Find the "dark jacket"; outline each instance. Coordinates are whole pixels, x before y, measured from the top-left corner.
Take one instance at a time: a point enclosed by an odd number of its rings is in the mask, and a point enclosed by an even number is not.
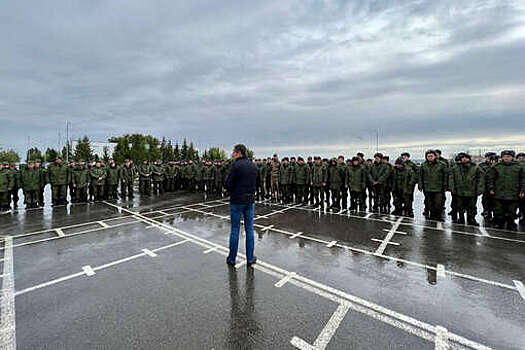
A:
[[[237,159],[232,165],[225,182],[225,186],[230,193],[230,204],[249,204],[254,203],[258,170],[256,165],[246,158],[242,157]]]

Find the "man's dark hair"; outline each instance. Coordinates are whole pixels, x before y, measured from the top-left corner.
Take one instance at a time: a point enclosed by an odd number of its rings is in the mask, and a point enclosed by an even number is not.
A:
[[[234,151],[239,153],[243,156],[241,157],[246,157],[247,153],[247,149],[245,145],[241,144],[238,144],[234,146]]]

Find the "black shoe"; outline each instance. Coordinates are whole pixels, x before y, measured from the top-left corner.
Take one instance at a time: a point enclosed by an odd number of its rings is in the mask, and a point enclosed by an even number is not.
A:
[[[247,262],[247,266],[252,266],[250,265],[256,264],[257,260],[257,257],[253,257],[255,258],[251,261],[249,262]]]
[[[234,267],[235,265],[235,263],[232,263],[227,257],[226,262],[229,266],[230,266]]]

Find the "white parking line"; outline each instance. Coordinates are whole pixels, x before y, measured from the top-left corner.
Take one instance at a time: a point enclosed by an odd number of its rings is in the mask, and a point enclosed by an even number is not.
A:
[[[297,237],[298,237],[304,233],[302,232],[298,232],[289,237],[289,239],[293,239]]]
[[[112,227],[103,221],[98,221],[97,223],[106,228]]]
[[[401,217],[397,219],[397,220],[387,234],[387,235],[384,240],[377,249],[375,253],[378,254],[382,255],[384,252],[388,244],[396,232],[396,231],[399,227],[403,218]]]
[[[514,283],[518,291],[523,299],[525,299],[525,288],[524,284],[520,281],[517,280],[513,280]]]
[[[287,275],[277,282],[274,286],[278,288],[280,288],[286,284],[288,282],[294,277],[296,276],[296,274],[295,272],[291,272],[291,273]]]
[[[377,238],[372,238],[371,241],[379,242],[381,243],[385,243],[385,240],[375,239]],[[390,241],[386,242],[386,244],[390,244],[392,245],[399,246],[400,244],[396,242],[395,242]]]
[[[62,229],[58,228],[54,230],[56,231],[56,232],[59,237],[64,237],[65,235]]]
[[[82,267],[83,272],[88,276],[92,276],[96,274],[95,272],[90,265],[87,265]]]
[[[327,244],[326,243],[326,247],[330,248],[334,246],[334,245],[338,242],[334,240],[332,241]]]
[[[319,335],[312,346],[308,344],[300,338],[296,337],[292,337],[291,344],[300,349],[305,349],[312,350],[310,349],[324,350],[339,327],[346,314],[350,308],[349,302],[340,304]]]
[[[448,336],[448,330],[445,328],[440,326],[436,326],[435,346],[435,350],[447,350],[449,349]]]
[[[14,269],[12,237],[4,237],[4,258],[2,280],[2,287],[0,305],[0,349],[5,350],[16,350],[16,328],[15,305],[15,288]]]
[[[204,254],[208,254],[217,250],[218,248],[219,247],[216,247],[208,249],[203,252]]]
[[[246,264],[247,260],[246,262],[246,259],[238,263],[234,266],[236,270],[237,269],[238,269]]]
[[[436,272],[437,277],[439,277],[444,278],[445,276],[445,269],[444,265],[440,264],[438,264],[437,267],[437,274]]]
[[[141,251],[145,253],[147,255],[151,257],[157,257],[158,255],[150,250],[148,249],[142,249]]]

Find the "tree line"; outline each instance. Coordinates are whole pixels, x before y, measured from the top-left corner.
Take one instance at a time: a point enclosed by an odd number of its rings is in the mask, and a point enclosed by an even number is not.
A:
[[[174,145],[171,139],[166,139],[164,136],[161,141],[157,138],[150,135],[134,134],[130,135],[126,135],[115,137],[111,137],[108,142],[116,144],[112,155],[107,147],[103,148],[102,157],[94,152],[88,136],[84,136],[78,139],[75,147],[70,147],[64,146],[61,151],[49,147],[44,151],[36,147],[32,147],[27,151],[25,159],[28,161],[39,159],[46,162],[52,162],[59,154],[64,159],[71,159],[77,161],[82,160],[102,160],[106,161],[112,158],[118,163],[122,163],[127,159],[132,159],[137,163],[144,160],[153,161],[160,160],[165,161],[197,160],[200,156],[205,159],[214,160],[225,160],[227,157],[226,152],[218,147],[212,147],[203,151],[201,155],[195,147],[192,141],[188,142],[185,137],[180,145],[177,140]],[[0,162],[18,163],[21,159],[20,155],[13,150],[0,150]]]

